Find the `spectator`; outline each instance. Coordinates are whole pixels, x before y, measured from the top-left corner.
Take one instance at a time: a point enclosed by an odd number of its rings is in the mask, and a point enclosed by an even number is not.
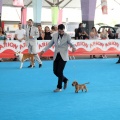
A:
[[[81,39],[86,40],[84,39],[89,39],[89,38],[88,34],[84,31],[81,33],[80,33],[78,38]]]
[[[3,40],[4,45],[6,42],[6,38],[7,40],[6,35],[2,27],[0,27],[0,40]],[[0,62],[3,62],[3,60],[4,59],[0,58]]]
[[[58,31],[58,27],[59,26],[55,25],[54,26],[55,31]]]
[[[78,29],[77,28],[74,30],[75,34],[75,40],[79,39],[78,38],[78,32],[77,34]]]
[[[22,24],[20,23],[18,23],[18,28],[15,32],[15,38],[13,39],[20,41],[18,42],[22,42],[22,40],[25,40],[26,31],[23,29],[22,28]],[[17,61],[17,60],[16,56],[13,60],[13,61]]]
[[[15,32],[15,40],[19,40],[17,41],[22,42],[22,40],[25,40],[26,31],[23,29],[22,28],[22,24],[20,23],[18,23],[18,28]]]
[[[40,25],[38,25],[39,37],[38,36],[37,40],[44,40],[44,31],[42,30],[42,26]]]
[[[51,29],[51,38],[55,32],[56,33],[58,31],[57,26],[52,26]]]
[[[97,39],[99,36],[97,31],[95,27],[92,27],[92,30],[91,30],[89,38],[93,40]],[[90,55],[90,58],[96,58],[96,56],[94,55]]]
[[[106,29],[104,28],[103,28],[101,33],[100,34],[100,38],[103,40],[108,39],[108,33]]]
[[[47,26],[46,26],[44,31],[45,35],[44,36],[44,40],[51,40],[52,38],[50,28]],[[46,57],[46,59],[50,60],[51,58],[50,57]]]
[[[100,32],[100,37],[103,41],[104,40],[108,39],[108,33],[106,29],[104,28],[103,27],[101,34]],[[105,55],[100,55],[99,59],[100,58],[107,58],[107,56]]]
[[[108,38],[111,39],[115,39],[115,34],[113,33],[112,32],[110,28],[108,30]]]
[[[44,40],[51,40],[52,37],[51,36],[50,28],[47,26],[46,25],[44,32]]]
[[[119,39],[120,39],[120,27],[119,27],[116,32],[116,38]]]
[[[97,31],[95,27],[92,27],[92,29],[90,33],[90,39],[97,39],[99,36]]]
[[[83,23],[80,23],[76,33],[76,39],[88,39],[89,38],[87,33],[86,32],[83,27]]]

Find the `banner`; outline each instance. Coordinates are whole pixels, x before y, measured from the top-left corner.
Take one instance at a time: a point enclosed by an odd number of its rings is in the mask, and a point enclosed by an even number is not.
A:
[[[23,0],[13,0],[13,6],[22,7],[24,6],[24,4]]]
[[[75,51],[77,52],[72,53],[72,49],[69,45],[68,52],[69,50],[69,55],[72,56],[88,55],[105,54],[120,54],[120,40],[72,40],[73,44],[75,45],[77,50]],[[0,58],[12,58],[16,57],[14,55],[16,51],[21,51],[23,53],[27,53],[28,51],[25,41],[21,42],[20,42],[16,40],[7,40],[5,45],[2,40],[1,42],[0,40]],[[41,40],[37,41],[37,50],[39,54],[45,46],[51,41],[48,40]],[[55,48],[53,45],[52,47],[43,54],[43,57],[48,57],[53,56],[53,55]]]
[[[101,0],[102,13],[104,14],[108,14],[107,1],[108,0]]]

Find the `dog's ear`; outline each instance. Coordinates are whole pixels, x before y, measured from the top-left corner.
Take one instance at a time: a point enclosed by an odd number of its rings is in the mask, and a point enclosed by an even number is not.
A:
[[[78,82],[76,80],[76,85],[78,85]]]

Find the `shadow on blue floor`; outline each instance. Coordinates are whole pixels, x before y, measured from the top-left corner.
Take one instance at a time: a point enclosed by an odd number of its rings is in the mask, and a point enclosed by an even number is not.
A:
[[[0,65],[0,120],[119,120],[120,100],[120,79],[119,75],[120,71],[120,65],[115,63],[118,59],[94,59],[90,60],[71,60],[67,63],[65,68],[64,73],[69,79],[69,84],[67,89],[59,93],[54,93],[53,91],[56,87],[57,79],[54,75],[52,69],[53,61],[43,61],[43,67],[38,69],[38,65],[36,62],[36,67],[32,69],[26,67],[29,65],[29,61],[24,63],[23,69],[19,69],[20,62],[1,62]],[[74,80],[76,80],[80,83],[90,82],[90,84],[87,84],[88,92],[86,93],[79,91],[78,95],[75,91],[75,88],[71,85]]]

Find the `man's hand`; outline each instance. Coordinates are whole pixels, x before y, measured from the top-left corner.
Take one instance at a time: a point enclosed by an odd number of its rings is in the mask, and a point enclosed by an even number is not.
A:
[[[44,51],[41,51],[40,53],[40,57],[43,55]]]
[[[72,48],[72,52],[75,52],[76,50],[76,48]]]
[[[17,40],[20,42],[21,42],[21,39]]]

